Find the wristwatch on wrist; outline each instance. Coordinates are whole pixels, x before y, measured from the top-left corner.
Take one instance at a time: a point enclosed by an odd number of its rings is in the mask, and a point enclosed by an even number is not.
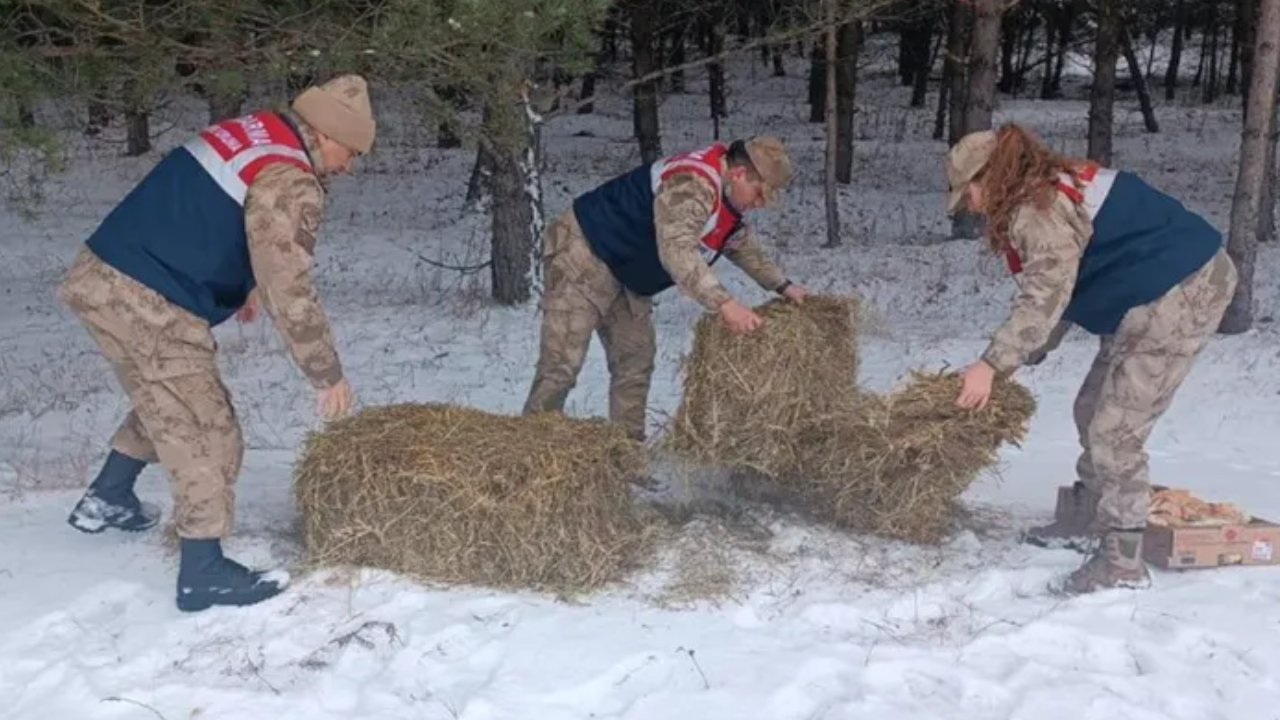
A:
[[[774,292],[782,296],[788,288],[793,284],[788,278],[782,284],[775,288]]]

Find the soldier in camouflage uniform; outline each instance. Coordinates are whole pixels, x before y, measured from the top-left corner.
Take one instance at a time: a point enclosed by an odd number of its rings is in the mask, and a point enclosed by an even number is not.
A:
[[[221,541],[233,527],[236,480],[243,456],[243,436],[228,392],[219,375],[213,328],[236,314],[251,320],[259,298],[285,339],[292,357],[318,393],[318,413],[327,418],[346,413],[354,401],[336,351],[333,334],[310,277],[324,198],[323,178],[348,171],[355,156],[369,152],[376,132],[365,80],[349,74],[304,91],[287,110],[258,112],[217,123],[167,155],[100,224],[73,263],[58,293],[101,348],[133,406],[114,436],[105,466],[69,516],[71,526],[93,534],[109,528],[138,532],[157,525],[159,510],[136,497],[133,484],[146,464],[159,462],[170,476],[181,559],[177,582],[177,606],[184,611],[257,603],[281,592],[289,579],[283,571],[252,571],[222,555]]]
[[[980,409],[989,399],[993,378],[1039,362],[1054,349],[1072,324],[1100,337],[1100,350],[1076,398],[1074,412],[1082,453],[1077,464],[1077,520],[1032,529],[1027,540],[1039,544],[1085,537],[1095,546],[1088,560],[1066,579],[1064,590],[1077,594],[1110,587],[1146,587],[1151,579],[1142,558],[1142,539],[1149,512],[1150,488],[1145,443],[1218,325],[1234,292],[1238,277],[1218,232],[1202,218],[1132,174],[1057,155],[1018,125],[1008,124],[995,131],[976,132],[963,138],[947,155],[948,213],[964,205],[987,218],[992,251],[1004,254],[1021,288],[1008,320],[997,330],[981,358],[965,370],[958,405]]]
[[[646,407],[656,352],[655,333],[651,318],[652,296],[674,285],[709,311],[716,312],[733,332],[748,332],[759,326],[761,318],[730,295],[711,268],[721,255],[737,265],[762,287],[800,303],[807,290],[791,282],[765,256],[758,240],[743,221],[744,211],[777,204],[777,192],[790,181],[793,172],[782,141],[771,137],[757,137],[680,154],[638,167],[575,199],[573,206],[548,227],[544,253],[545,287],[540,354],[523,412],[561,411],[582,367],[593,334],[600,334],[610,374],[609,416],[637,440],[644,441]]]

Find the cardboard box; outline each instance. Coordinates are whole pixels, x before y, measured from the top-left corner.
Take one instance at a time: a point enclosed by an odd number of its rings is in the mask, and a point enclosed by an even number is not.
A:
[[[1146,562],[1157,567],[1170,570],[1240,565],[1280,565],[1280,525],[1255,517],[1247,524],[1238,524],[1173,526],[1149,524],[1144,532],[1143,557]],[[1083,513],[1092,517],[1095,508],[1082,506],[1074,501],[1072,486],[1061,486],[1059,490],[1055,517],[1066,520],[1072,515]]]
[[[1213,567],[1233,565],[1272,565],[1280,563],[1280,525],[1256,518],[1247,524],[1231,524],[1215,526],[1190,526],[1178,527],[1149,525],[1144,533],[1143,556],[1148,563],[1164,569],[1179,569]]]

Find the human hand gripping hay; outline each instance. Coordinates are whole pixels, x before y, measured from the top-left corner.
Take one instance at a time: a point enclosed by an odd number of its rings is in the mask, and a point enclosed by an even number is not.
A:
[[[572,594],[591,590],[618,579],[637,563],[650,538],[650,528],[634,504],[625,476],[644,463],[640,447],[619,425],[549,413],[513,417],[444,404],[401,404],[366,409],[310,435],[295,474],[295,496],[304,526],[304,543],[310,564],[350,564],[383,568],[431,581]]]
[[[860,302],[852,297],[814,296],[798,307],[774,301],[758,309],[767,322],[756,334],[731,336],[709,317],[700,320],[686,369],[685,393],[663,445],[690,460],[763,475],[814,517],[839,527],[915,542],[936,542],[947,532],[956,502],[982,470],[995,462],[1000,444],[1020,442],[1036,404],[1027,389],[1008,379],[997,380],[988,407],[976,412],[954,406],[961,379],[952,373],[912,372],[907,383],[882,397],[858,388],[856,339]]]

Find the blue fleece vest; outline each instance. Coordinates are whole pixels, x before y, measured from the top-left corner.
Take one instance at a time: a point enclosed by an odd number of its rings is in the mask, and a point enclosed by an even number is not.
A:
[[[242,307],[256,283],[250,262],[243,206],[247,190],[257,173],[271,164],[283,162],[314,172],[299,131],[282,115],[264,112],[222,122],[207,129],[171,152],[111,211],[87,241],[88,247],[104,262],[216,327]]]
[[[1132,173],[1103,169],[1084,190],[1082,202],[1092,219],[1093,233],[1082,258],[1074,291],[1063,317],[1092,333],[1101,335],[1114,333],[1129,310],[1156,300],[1207,263],[1222,247],[1222,236],[1212,225],[1176,200],[1154,188]]]
[[[642,165],[607,182],[576,198],[573,203],[573,210],[591,249],[609,268],[620,284],[638,295],[651,297],[676,284],[662,263],[658,250],[654,208],[656,190],[662,180],[676,172],[697,172],[719,187],[719,161],[726,149],[724,145],[715,145],[703,151],[673,156],[652,164]],[[708,263],[714,265],[742,226],[742,216],[722,197],[703,229],[700,248]]]

